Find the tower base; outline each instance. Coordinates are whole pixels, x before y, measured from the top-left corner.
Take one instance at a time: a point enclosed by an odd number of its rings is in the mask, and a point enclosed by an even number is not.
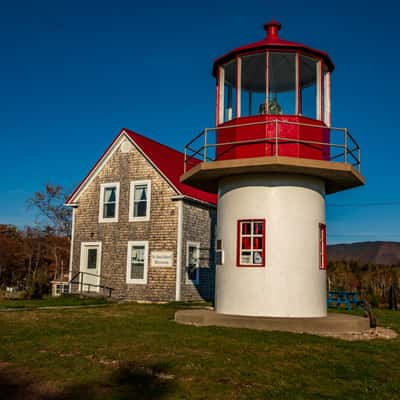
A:
[[[175,321],[182,324],[200,326],[219,326],[239,328],[244,328],[268,331],[281,331],[301,333],[317,334],[335,336],[342,334],[354,334],[370,329],[370,323],[368,318],[338,313],[329,313],[327,317],[319,318],[282,318],[236,316],[219,314],[212,310],[198,309],[191,309],[189,310],[180,310],[175,313]]]

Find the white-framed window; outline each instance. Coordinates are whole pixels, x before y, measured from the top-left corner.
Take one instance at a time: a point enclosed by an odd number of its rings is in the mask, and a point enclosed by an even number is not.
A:
[[[119,204],[119,192],[120,186],[119,182],[114,182],[112,183],[105,183],[101,184],[100,189],[99,212],[99,222],[118,222]]]
[[[69,283],[65,282],[66,283],[57,283],[55,287],[55,291],[54,295],[57,296],[65,295],[69,294]]]
[[[186,248],[186,283],[199,284],[200,278],[200,243],[196,242],[188,241]]]
[[[127,259],[127,263],[126,282],[132,284],[147,284],[148,268],[148,241],[129,241],[128,244]]]
[[[139,180],[137,181],[132,181],[130,185],[130,193],[129,216],[129,221],[148,221],[150,218],[151,187],[151,180]]]

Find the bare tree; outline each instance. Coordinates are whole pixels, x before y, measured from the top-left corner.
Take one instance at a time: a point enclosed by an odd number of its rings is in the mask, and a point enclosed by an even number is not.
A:
[[[28,207],[37,211],[37,224],[44,230],[49,230],[53,233],[60,236],[67,236],[70,234],[71,226],[71,210],[67,207],[64,206],[67,197],[62,186],[56,185],[46,184],[43,192],[39,191],[35,192],[32,198],[28,199]]]
[[[44,242],[40,242],[46,253],[52,260],[51,267],[54,271],[54,277],[59,277],[62,279],[61,265],[67,265],[69,256],[69,242],[68,238],[71,230],[71,218],[72,214],[70,209],[64,205],[67,198],[66,193],[61,185],[46,184],[44,190],[35,192],[32,198],[28,199],[28,207],[35,210],[37,214],[36,222],[40,231],[44,237]]]

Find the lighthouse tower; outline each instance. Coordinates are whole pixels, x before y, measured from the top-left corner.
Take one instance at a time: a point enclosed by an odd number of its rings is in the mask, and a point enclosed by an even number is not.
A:
[[[281,26],[277,21],[271,21],[265,25],[266,36],[263,40],[234,49],[216,60],[213,67],[213,74],[216,79],[216,127],[205,129],[185,146],[185,172],[181,178],[182,182],[218,194],[216,245],[216,269],[215,308],[217,313],[252,316],[293,317],[324,317],[327,312],[325,195],[364,185],[364,180],[360,172],[360,148],[347,128],[335,128],[331,126],[330,83],[334,65],[328,54],[305,45],[281,39],[278,34]]]

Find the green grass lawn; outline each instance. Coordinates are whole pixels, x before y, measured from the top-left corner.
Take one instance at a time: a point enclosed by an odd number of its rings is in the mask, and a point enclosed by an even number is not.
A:
[[[173,321],[174,311],[184,305],[160,305],[117,304],[102,308],[41,310],[0,313],[0,398],[7,400],[23,398],[36,399],[268,399],[380,399],[400,400],[400,338],[390,341],[378,340],[367,342],[347,342],[331,338],[297,334],[211,327],[195,327],[178,325]],[[382,326],[391,326],[400,332],[400,312],[377,311],[378,321]]]
[[[81,298],[74,296],[62,296],[58,297],[46,297],[41,299],[29,300],[20,299],[12,300],[0,300],[0,309],[17,309],[45,307],[70,306],[76,306],[100,304],[106,304],[109,302],[104,298]]]

